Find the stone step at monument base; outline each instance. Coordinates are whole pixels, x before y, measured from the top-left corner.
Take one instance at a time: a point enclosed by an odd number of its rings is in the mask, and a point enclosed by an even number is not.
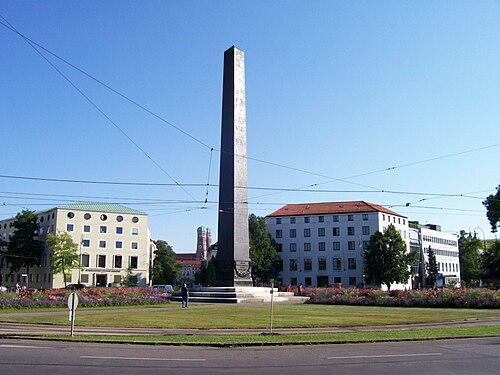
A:
[[[270,288],[258,287],[195,287],[190,289],[190,293],[189,301],[192,302],[215,303],[265,303],[271,301],[271,297]],[[273,295],[273,302],[290,302],[303,303],[309,299],[309,297],[294,296],[293,292],[278,292],[277,288],[274,288]],[[180,291],[174,293],[170,299],[179,302],[181,301]]]

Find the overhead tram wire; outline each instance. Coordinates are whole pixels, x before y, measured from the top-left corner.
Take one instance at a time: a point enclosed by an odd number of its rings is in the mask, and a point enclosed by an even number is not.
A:
[[[24,39],[27,44],[29,45],[57,72],[81,95],[103,116],[121,133],[138,149],[159,169],[166,175],[179,187],[190,197],[195,200],[194,196],[193,196],[182,186],[158,163],[117,124],[96,104],[81,90],[63,73],[47,58],[40,52],[34,44],[22,34],[18,32],[16,28],[9,23],[1,14],[0,16],[3,20],[9,24],[9,29],[15,32]],[[6,25],[2,23],[2,25]]]
[[[0,16],[8,25],[0,21],[1,25],[20,36],[34,48],[41,56],[45,58],[34,46],[34,45],[91,79],[129,102],[190,138],[201,145],[213,151],[222,152],[221,150],[212,147],[149,109],[95,77],[85,71],[67,60],[63,58],[16,30],[1,14]],[[495,144],[474,149],[419,161],[386,168],[347,177],[343,178],[335,178],[306,170],[285,165],[256,158],[234,154],[238,157],[243,157],[247,159],[270,165],[295,171],[329,179],[331,181],[311,184],[304,187],[311,187],[336,181],[340,181],[375,190],[382,190],[368,185],[355,183],[347,180],[369,175],[393,170],[414,165],[472,152],[494,147],[500,146],[500,144]],[[251,199],[259,198],[258,196]],[[149,159],[150,157],[146,154]]]

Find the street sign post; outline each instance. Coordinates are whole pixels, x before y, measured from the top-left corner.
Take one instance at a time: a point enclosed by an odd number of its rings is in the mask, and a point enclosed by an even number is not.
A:
[[[68,300],[69,315],[69,319],[71,323],[71,335],[73,338],[74,332],[74,328],[75,312],[78,305],[78,298],[77,294],[73,292],[69,295]]]

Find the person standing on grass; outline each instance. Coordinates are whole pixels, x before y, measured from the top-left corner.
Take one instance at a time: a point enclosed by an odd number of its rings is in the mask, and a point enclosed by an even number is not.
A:
[[[186,284],[183,284],[183,286],[181,290],[182,301],[182,305],[183,309],[184,307],[188,308],[189,293],[189,289],[188,289]]]
[[[298,287],[298,295],[301,296],[302,296],[303,291],[303,287],[301,282]]]

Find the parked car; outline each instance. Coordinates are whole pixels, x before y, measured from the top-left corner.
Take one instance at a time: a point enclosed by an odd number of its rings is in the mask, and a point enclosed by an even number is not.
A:
[[[78,283],[74,284],[70,284],[66,285],[65,289],[72,290],[78,290],[85,289],[86,287],[86,285],[81,283]]]
[[[3,286],[0,286],[0,292],[6,292],[7,291],[7,287]]]
[[[171,285],[153,285],[153,289],[155,289],[159,291],[161,293],[163,293],[170,296],[173,292],[173,286]]]

